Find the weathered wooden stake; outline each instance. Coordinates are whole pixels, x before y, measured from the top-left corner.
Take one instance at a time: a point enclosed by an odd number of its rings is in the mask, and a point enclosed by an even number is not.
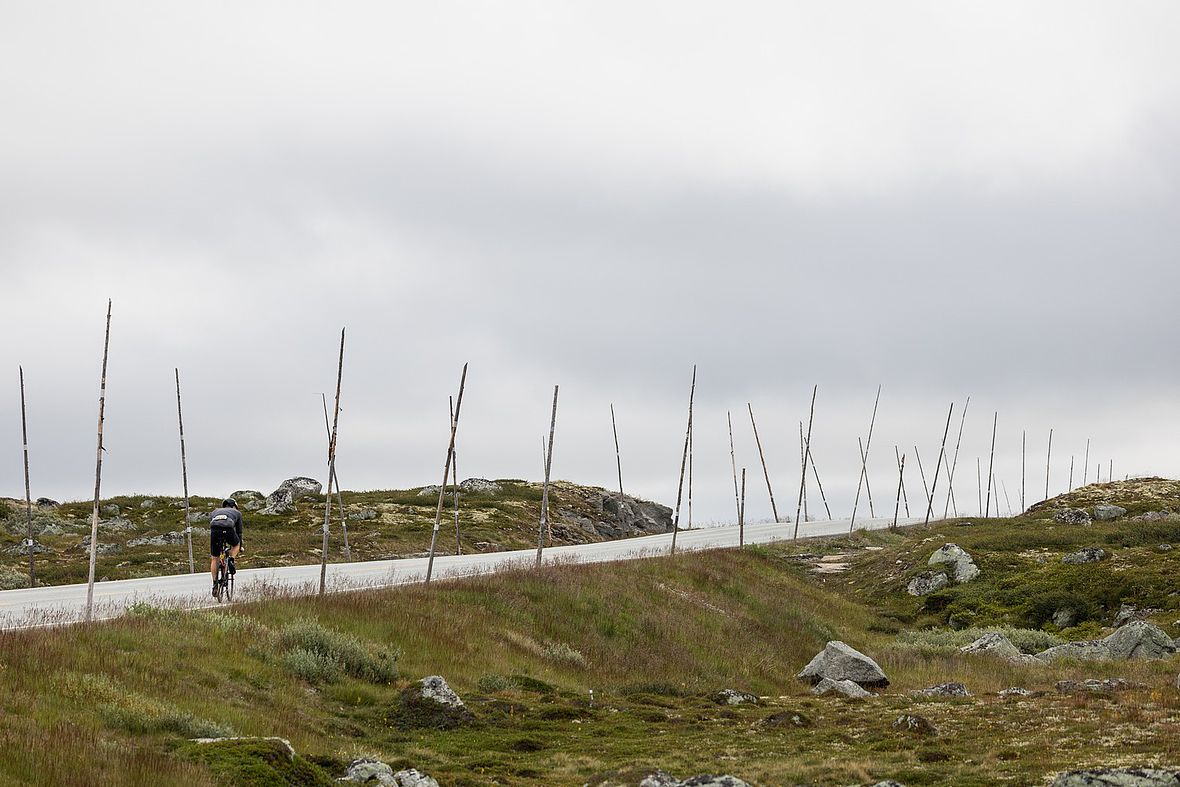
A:
[[[351,563],[351,552],[348,538],[347,523],[340,485],[338,479],[338,474],[334,467],[330,467],[330,486],[335,488],[343,541],[343,545],[346,561]],[[326,402],[326,394],[321,393],[322,404],[325,423],[326,435],[330,448],[331,440],[331,429]],[[331,502],[329,498],[326,505],[330,508]]]
[[[195,573],[195,568],[192,541],[192,526],[189,520],[190,508],[190,501],[187,480],[187,464],[182,412],[181,393],[180,381],[178,368],[174,368],[176,385],[180,449],[182,464],[182,479],[184,498],[184,530],[186,534],[189,567],[190,574]]]
[[[692,413],[690,413],[689,443],[687,497],[687,529],[692,530],[693,476],[693,468],[694,454],[692,421]]]
[[[459,478],[457,470],[457,447],[451,452],[452,470],[452,483],[454,516],[456,547],[455,555],[461,555],[461,537],[459,517],[459,494],[460,496]],[[448,396],[450,419],[454,421],[454,401],[452,396]]]
[[[799,441],[801,465],[804,478],[806,477],[808,464],[807,456],[804,443],[803,424],[801,420],[799,423]],[[808,506],[806,485],[804,483],[803,488],[803,497],[804,521],[810,521]]]
[[[1026,505],[1026,430],[1022,430],[1022,466],[1020,496],[1020,504],[1022,512],[1027,510]]]
[[[432,571],[437,540],[441,524],[442,511],[448,478],[453,464],[452,460],[465,385],[468,364],[465,363],[462,371],[459,391],[451,424],[449,441],[444,466],[444,475],[440,485],[435,518],[432,534],[425,583],[429,585],[432,575]]]
[[[901,478],[900,482],[902,498],[907,514],[907,519],[911,516],[908,504],[908,496],[904,484],[904,468],[899,451],[898,446],[895,445],[895,457]]]
[[[900,509],[904,475],[904,455],[900,457],[899,480],[898,489],[895,502],[895,512],[891,528],[896,530],[897,526]]]
[[[1069,491],[1073,491],[1073,484],[1072,484],[1074,472],[1074,457],[1075,456],[1071,455],[1070,460],[1070,465],[1068,487]]]
[[[36,587],[34,554],[35,543],[33,525],[29,463],[29,454],[27,428],[25,387],[23,373],[23,366],[19,366],[20,389],[24,475],[26,500],[26,513],[27,535],[29,587]]]
[[[989,461],[989,481],[987,493],[987,499],[984,516],[986,517],[990,516],[990,502],[992,494],[993,485],[994,461],[994,453],[997,423],[998,423],[998,411],[995,411],[993,419],[993,430]],[[999,509],[997,497],[997,509]]]
[[[815,465],[813,453],[808,449],[807,454],[807,458],[810,464],[815,481],[821,495],[821,499],[824,505],[828,520],[832,519],[831,511],[826,500],[826,496]]]
[[[741,516],[741,502],[739,494],[737,470],[733,438],[731,413],[727,410],[727,420],[731,453],[731,466],[733,474],[736,512],[740,522]]]
[[[865,484],[867,480],[867,453],[865,446],[861,446],[859,451],[862,462],[861,470],[858,479],[858,485],[855,497],[850,524],[850,534],[854,526],[862,484]],[[871,439],[882,386],[879,384],[874,403],[868,437],[868,442],[871,448]],[[871,517],[874,513],[870,502]]]
[[[977,457],[977,489],[979,509],[979,516],[983,517],[984,513],[983,502],[981,462],[980,457]]]
[[[545,534],[549,530],[549,536],[552,540],[552,536],[549,521],[549,489],[556,417],[557,411],[559,386],[555,384],[548,444],[548,448],[546,452],[545,473],[543,488],[541,520],[538,536],[538,546],[536,563],[538,567],[541,565]]]
[[[753,413],[751,404],[748,402],[748,407],[751,423],[757,446],[767,488],[774,520],[777,525],[780,521],[777,510],[770,480],[760,440]]]
[[[103,442],[103,430],[105,411],[106,382],[112,302],[108,298],[108,307],[101,377],[97,437],[95,490],[92,514],[90,543],[87,597],[85,616],[87,622],[91,621],[93,616],[93,595],[97,549],[102,462],[104,449]]]
[[[953,460],[950,466],[948,476],[948,494],[946,504],[944,508],[944,519],[946,518],[950,508],[954,508],[955,517],[958,517],[957,502],[954,497],[954,475],[957,468],[957,460],[960,448],[962,435],[965,423],[965,419],[969,406],[970,400],[970,396],[968,396],[962,413]]]
[[[621,454],[619,444],[615,414],[612,402],[610,406],[612,422],[612,428],[616,452],[616,457],[620,498],[619,500],[620,506],[620,516],[621,514],[625,496],[624,494],[621,470]]]
[[[1113,459],[1110,459],[1108,469],[1108,483],[1113,481]]]
[[[1003,482],[1001,482],[1007,510],[1009,517],[1013,513],[1006,489],[1006,484]]]
[[[805,458],[810,451],[810,443],[814,418],[815,403],[818,386],[813,387],[807,433],[805,441]],[[798,500],[793,540],[797,540],[803,499],[803,489],[806,477],[806,465],[803,465],[801,475],[800,492]]]
[[[679,516],[681,504],[686,464],[689,451],[692,428],[693,404],[695,396],[696,364],[693,368],[686,432],[678,485],[677,501],[674,513],[673,522],[674,527],[670,550],[670,554],[675,555],[677,537],[679,529]]]
[[[332,426],[330,434],[328,453],[328,482],[325,500],[325,516],[322,532],[322,544],[319,595],[324,595],[326,591],[326,572],[328,553],[329,532],[331,511],[331,497],[333,485],[335,478],[335,463],[340,405],[343,361],[345,345],[345,329],[342,327],[338,360],[338,373]]]
[[[1088,485],[1088,469],[1089,465],[1088,461],[1090,445],[1091,441],[1089,437],[1086,442],[1083,472],[1083,486]]]
[[[920,475],[924,487],[925,493],[928,499],[928,504],[932,499],[929,486],[927,484],[924,474],[924,469],[920,459],[920,455],[918,451],[918,448],[915,444],[914,449],[915,457],[919,467]]]
[[[744,548],[744,512],[745,492],[746,468],[743,466],[741,476],[741,493],[739,503],[738,519],[739,527],[739,546]]]
[[[940,453],[935,472],[931,485],[931,494],[926,515],[925,524],[928,524],[933,512],[932,508],[934,495],[937,490],[937,482],[939,475],[941,466],[945,457],[946,440],[949,433],[949,427],[953,413],[953,401],[949,407],[947,419],[941,446]]]
[[[1049,431],[1047,454],[1046,467],[1045,495],[1044,499],[1049,499],[1050,467],[1053,430],[1052,427]]]

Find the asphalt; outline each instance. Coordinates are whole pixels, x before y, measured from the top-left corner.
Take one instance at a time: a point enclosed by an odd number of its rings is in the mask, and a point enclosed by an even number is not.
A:
[[[94,619],[116,618],[136,603],[190,608],[216,605],[210,594],[211,581],[208,572],[99,582],[94,586]],[[0,591],[0,630],[74,623],[84,619],[87,584],[75,584]],[[328,564],[325,585],[330,592],[394,586],[425,581],[427,558],[400,559]],[[588,544],[550,547],[542,552],[545,564],[604,562],[637,559],[668,554],[673,534],[660,534]],[[244,601],[276,595],[310,595],[319,591],[320,564],[238,570],[236,575],[234,601]],[[431,581],[439,581],[535,565],[536,549],[487,553],[436,555]],[[681,530],[677,536],[677,551],[738,547],[739,529],[736,524]],[[794,522],[746,524],[745,543],[761,544],[792,539]],[[799,538],[811,538],[848,533],[849,519],[806,522],[800,525]],[[889,518],[857,519],[857,529],[884,529],[892,523]],[[899,519],[898,525],[920,523],[921,519]],[[248,554],[241,561],[248,564]]]

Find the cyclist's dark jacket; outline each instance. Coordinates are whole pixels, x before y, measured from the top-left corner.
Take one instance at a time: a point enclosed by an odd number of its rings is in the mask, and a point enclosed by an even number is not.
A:
[[[223,507],[214,510],[210,515],[210,524],[211,528],[218,527],[233,528],[237,534],[239,542],[241,541],[242,533],[243,520],[241,512],[237,509],[233,508]]]

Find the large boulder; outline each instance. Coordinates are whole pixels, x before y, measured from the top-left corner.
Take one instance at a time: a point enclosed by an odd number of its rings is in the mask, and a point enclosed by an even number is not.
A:
[[[348,767],[345,775],[337,780],[338,782],[371,785],[382,787],[439,787],[438,782],[430,776],[423,774],[416,769],[405,769],[395,773],[389,765],[379,760],[367,758],[355,759]]]
[[[947,575],[941,572],[936,573],[931,571],[927,571],[914,577],[907,585],[907,591],[910,595],[920,597],[928,595],[947,586],[949,582]]]
[[[1097,769],[1077,770],[1059,773],[1052,783],[1051,787],[1180,787],[1180,770],[1174,769],[1139,768],[1095,768]]]
[[[1036,658],[1043,661],[1055,661],[1065,659],[1070,659],[1080,661],[1101,661],[1110,659],[1110,652],[1103,640],[1085,640],[1081,641],[1069,642],[1049,648],[1036,654]]]
[[[1135,659],[1159,659],[1167,657],[1176,651],[1172,638],[1157,626],[1143,620],[1134,620],[1124,625],[1104,639],[1111,658],[1116,660]]]
[[[933,567],[947,567],[956,582],[962,583],[971,581],[978,576],[980,572],[971,555],[965,550],[953,543],[948,543],[934,552],[927,564]]]
[[[1141,687],[1141,685],[1122,678],[1110,678],[1106,679],[1087,679],[1082,681],[1068,680],[1058,681],[1055,685],[1056,692],[1064,694],[1091,693],[1107,694]]]
[[[267,505],[267,497],[260,492],[253,490],[238,490],[231,493],[229,497],[234,499],[241,510],[250,511],[256,511],[261,509]]]
[[[829,641],[823,650],[812,659],[796,677],[813,685],[817,684],[826,677],[834,681],[849,680],[863,687],[883,687],[889,685],[889,681],[882,669],[873,659],[840,641]]]
[[[470,478],[460,482],[459,487],[461,492],[472,493],[494,494],[501,491],[501,485],[488,479],[478,478]]]
[[[322,491],[322,484],[314,479],[306,477],[295,477],[284,481],[279,487],[266,498],[265,505],[259,513],[271,515],[279,515],[291,513],[298,501],[308,498],[318,496]]]
[[[1100,521],[1107,521],[1119,518],[1127,514],[1127,509],[1116,505],[1104,504],[1100,504],[1093,507],[1093,519]]]
[[[833,680],[829,678],[824,678],[812,688],[812,694],[819,696],[834,692],[850,698],[867,698],[875,695],[851,680]]]
[[[403,690],[399,698],[396,720],[400,726],[410,728],[426,728],[449,729],[470,724],[475,721],[474,715],[467,708],[461,698],[449,686],[443,677],[435,675],[424,678]]]
[[[1068,564],[1082,564],[1098,562],[1106,558],[1108,553],[1103,549],[1099,547],[1086,547],[1075,552],[1067,554],[1062,557],[1062,562]]]
[[[1073,509],[1066,509],[1055,514],[1054,520],[1060,523],[1067,524],[1078,524],[1089,525],[1091,522],[1091,516],[1086,510],[1078,508]]]
[[[969,644],[960,648],[960,652],[970,654],[981,654],[994,656],[1015,663],[1025,663],[1031,661],[1037,661],[1035,657],[1021,652],[1004,634],[997,632],[988,632]]]

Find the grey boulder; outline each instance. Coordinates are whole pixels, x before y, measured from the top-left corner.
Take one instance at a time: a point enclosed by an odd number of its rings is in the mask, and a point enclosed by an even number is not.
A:
[[[1116,505],[1104,504],[1100,504],[1093,507],[1093,519],[1100,521],[1107,521],[1119,518],[1127,514],[1127,509]]]
[[[851,680],[835,680],[824,678],[812,688],[812,694],[820,696],[833,692],[852,698],[867,698],[875,695]]]
[[[1062,562],[1068,564],[1082,564],[1098,562],[1106,558],[1108,553],[1104,549],[1097,547],[1087,547],[1075,552],[1067,554],[1062,557]]]
[[[1172,769],[1138,768],[1095,768],[1097,769],[1077,770],[1059,773],[1052,783],[1051,787],[1180,787],[1180,770]]]
[[[1065,680],[1059,681],[1054,685],[1057,692],[1064,694],[1089,693],[1111,693],[1129,690],[1141,685],[1121,678],[1110,678],[1108,679],[1088,679],[1083,681]]]
[[[405,769],[395,773],[388,764],[375,759],[363,758],[352,761],[345,775],[336,781],[341,782],[374,785],[382,787],[439,787],[438,782],[430,776],[423,774],[416,769]]]
[[[258,491],[252,490],[236,490],[229,495],[230,498],[234,499],[241,510],[250,511],[256,511],[261,509],[268,503],[265,495]]]
[[[441,676],[434,675],[424,678],[402,691],[399,700],[399,722],[404,727],[449,729],[474,723],[475,718],[459,696]]]
[[[1086,510],[1076,508],[1074,509],[1066,509],[1055,514],[1054,520],[1060,523],[1067,524],[1082,524],[1087,525],[1091,523],[1091,516]]]
[[[937,735],[937,730],[933,723],[924,717],[910,714],[903,714],[896,719],[891,725],[892,729],[919,735]]]
[[[713,698],[716,703],[722,705],[757,704],[759,699],[756,695],[746,692],[739,691],[731,688],[727,688],[718,692]]]
[[[963,683],[956,682],[950,682],[914,691],[913,694],[917,696],[936,697],[967,697],[972,696]]]
[[[494,494],[501,491],[501,486],[493,481],[481,478],[470,478],[460,482],[459,487],[461,492]]]
[[[348,518],[355,521],[367,521],[376,519],[378,516],[378,512],[373,509],[364,509],[360,511],[349,513]]]
[[[293,511],[296,503],[301,500],[319,495],[322,490],[322,484],[314,479],[306,477],[296,477],[283,481],[279,487],[266,498],[265,505],[261,510],[261,514],[277,515],[286,514]]]
[[[947,586],[949,582],[947,575],[940,572],[936,573],[931,571],[927,571],[911,579],[907,586],[907,593],[913,596],[922,597],[941,589]]]
[[[840,641],[829,641],[823,650],[812,659],[796,677],[814,685],[826,678],[835,681],[847,680],[864,687],[883,687],[889,685],[889,681],[882,669],[873,659]]]
[[[685,780],[679,780],[664,771],[657,771],[641,780],[638,787],[751,787],[748,783],[736,777],[729,775],[698,775]]]
[[[963,583],[971,581],[979,575],[980,571],[969,553],[954,543],[948,543],[934,552],[928,561],[928,566],[947,566],[956,582]]]
[[[1048,661],[1069,658],[1084,661],[1102,660],[1159,659],[1168,657],[1177,650],[1175,643],[1162,629],[1146,621],[1136,620],[1123,626],[1104,639],[1072,642],[1050,648],[1037,654],[1037,658]]]
[[[997,632],[988,632],[969,644],[960,648],[960,652],[967,654],[980,654],[994,656],[1015,663],[1026,663],[1030,661],[1036,661],[1035,657],[1022,653],[1004,634]]]

